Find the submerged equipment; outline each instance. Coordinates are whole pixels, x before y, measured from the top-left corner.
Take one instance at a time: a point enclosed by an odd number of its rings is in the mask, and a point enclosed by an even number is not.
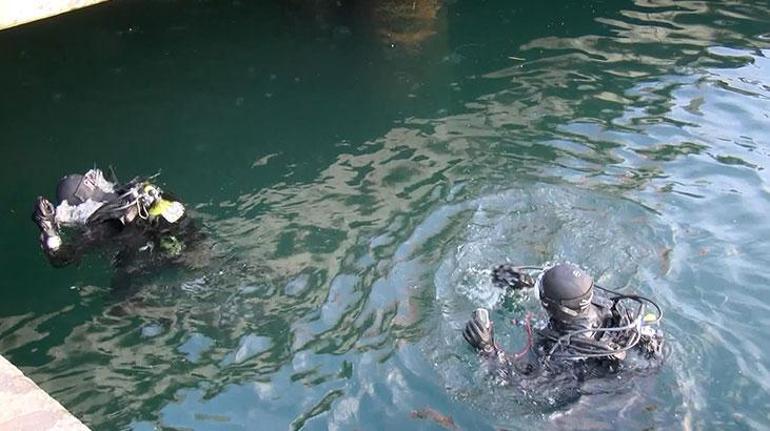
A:
[[[181,253],[184,248],[184,243],[172,235],[171,235],[161,237],[159,244],[161,250],[168,256],[177,256]]]

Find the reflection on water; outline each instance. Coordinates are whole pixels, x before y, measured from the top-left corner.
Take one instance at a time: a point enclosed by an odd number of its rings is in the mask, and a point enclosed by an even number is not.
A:
[[[386,109],[405,113],[387,130],[353,142],[344,138],[306,166],[289,165],[288,171],[307,169],[305,176],[271,177],[267,185],[242,184],[236,193],[200,199],[198,210],[222,258],[203,269],[173,269],[148,279],[134,296],[120,300],[83,280],[77,284],[77,304],[52,313],[11,315],[0,318],[0,350],[14,358],[34,358],[25,371],[95,428],[136,428],[252,429],[255,423],[278,429],[428,427],[447,414],[460,429],[596,428],[761,428],[766,422],[770,374],[764,330],[770,323],[765,269],[770,257],[760,241],[768,236],[767,125],[770,118],[769,6],[758,2],[644,1],[577,12],[564,4],[547,11],[499,2],[471,9],[462,2],[381,2],[370,11],[350,15],[377,28],[376,45],[394,68],[420,58],[427,62],[404,73],[421,82],[408,89],[411,98],[428,97],[442,85],[444,108],[428,114],[436,100]],[[520,391],[490,386],[458,332],[473,307],[499,304],[499,294],[489,283],[489,267],[506,261],[535,264],[566,260],[586,265],[602,283],[656,297],[666,311],[664,326],[673,353],[660,374],[608,385],[586,384],[566,405],[550,400],[558,395],[535,387]],[[515,308],[498,307],[495,317],[502,343],[515,348],[523,341]],[[279,172],[285,160],[279,151],[250,162],[251,169]],[[411,412],[427,408],[440,412],[423,422]],[[336,45],[347,32],[336,22],[330,41]],[[523,298],[523,307],[536,310],[534,298]],[[317,150],[315,141],[302,146],[309,155]],[[294,127],[323,129],[323,125],[308,122]],[[518,34],[514,23],[533,22]],[[323,99],[312,110],[324,111]],[[356,36],[355,19],[348,29]]]

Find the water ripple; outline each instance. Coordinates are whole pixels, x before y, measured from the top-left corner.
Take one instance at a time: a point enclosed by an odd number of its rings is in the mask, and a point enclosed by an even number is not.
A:
[[[761,2],[639,1],[598,10],[577,35],[541,30],[519,44],[515,63],[474,66],[459,55],[432,65],[424,86],[432,92],[450,67],[462,76],[444,110],[435,115],[411,115],[352,144],[345,138],[332,156],[297,177],[306,166],[291,165],[268,186],[246,184],[235,194],[198,207],[217,256],[206,265],[172,269],[138,281],[142,288],[124,298],[81,283],[76,293],[80,304],[50,314],[5,316],[0,321],[0,350],[28,360],[30,375],[94,427],[148,429],[154,427],[251,429],[257,422],[278,429],[345,429],[373,423],[373,428],[416,427],[413,411],[444,412],[460,429],[514,428],[761,428],[766,424],[770,370],[765,330],[770,324],[767,267],[770,257],[762,241],[769,236],[770,193],[767,126],[770,112],[770,46],[764,26],[770,19],[770,7]],[[500,307],[501,294],[489,282],[489,269],[500,262],[539,263],[571,260],[588,268],[601,283],[654,296],[667,311],[663,324],[672,353],[659,375],[568,391],[535,391],[538,381],[520,391],[491,386],[458,333],[469,313],[476,306],[499,306],[494,315],[502,344],[518,347],[524,340],[512,320],[521,309],[538,310],[536,298],[523,297],[519,309]],[[449,19],[435,11],[463,7],[436,3],[408,22],[428,21],[430,31],[412,41],[404,58],[389,54],[418,70],[408,59],[449,43],[435,20]],[[285,156],[281,156],[258,158],[255,167],[266,168]],[[493,33],[488,31],[490,50],[475,49],[496,57]]]

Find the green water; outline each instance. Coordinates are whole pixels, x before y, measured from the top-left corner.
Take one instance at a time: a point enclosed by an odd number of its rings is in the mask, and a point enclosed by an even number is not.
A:
[[[770,113],[770,8],[766,2],[636,1],[523,3],[460,1],[447,2],[193,2],[157,1],[113,2],[0,33],[0,127],[2,131],[1,250],[0,351],[93,429],[441,429],[441,417],[420,418],[423,408],[451,417],[458,429],[766,429],[770,423],[769,281],[770,181],[767,175]],[[458,333],[473,307],[494,305],[501,299],[489,281],[489,267],[507,260],[524,264],[568,260],[586,266],[603,284],[655,297],[665,309],[664,328],[672,355],[657,375],[587,385],[578,401],[558,403],[549,388],[533,387],[523,393],[491,385]],[[134,280],[136,292],[114,292],[109,257],[93,255],[74,268],[48,268],[29,217],[34,196],[52,195],[56,180],[66,173],[83,171],[94,165],[113,165],[123,178],[162,170],[161,181],[189,204],[207,232],[209,253],[193,263]],[[514,350],[524,342],[513,312],[500,308],[494,314],[501,343]],[[526,297],[522,307],[537,310],[536,299]]]

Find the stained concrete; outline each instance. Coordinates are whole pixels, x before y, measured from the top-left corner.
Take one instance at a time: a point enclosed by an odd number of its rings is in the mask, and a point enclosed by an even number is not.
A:
[[[106,1],[107,0],[0,0],[0,30],[36,20],[45,18],[87,6]]]
[[[12,364],[0,356],[0,431],[88,431],[89,429],[57,402]]]

